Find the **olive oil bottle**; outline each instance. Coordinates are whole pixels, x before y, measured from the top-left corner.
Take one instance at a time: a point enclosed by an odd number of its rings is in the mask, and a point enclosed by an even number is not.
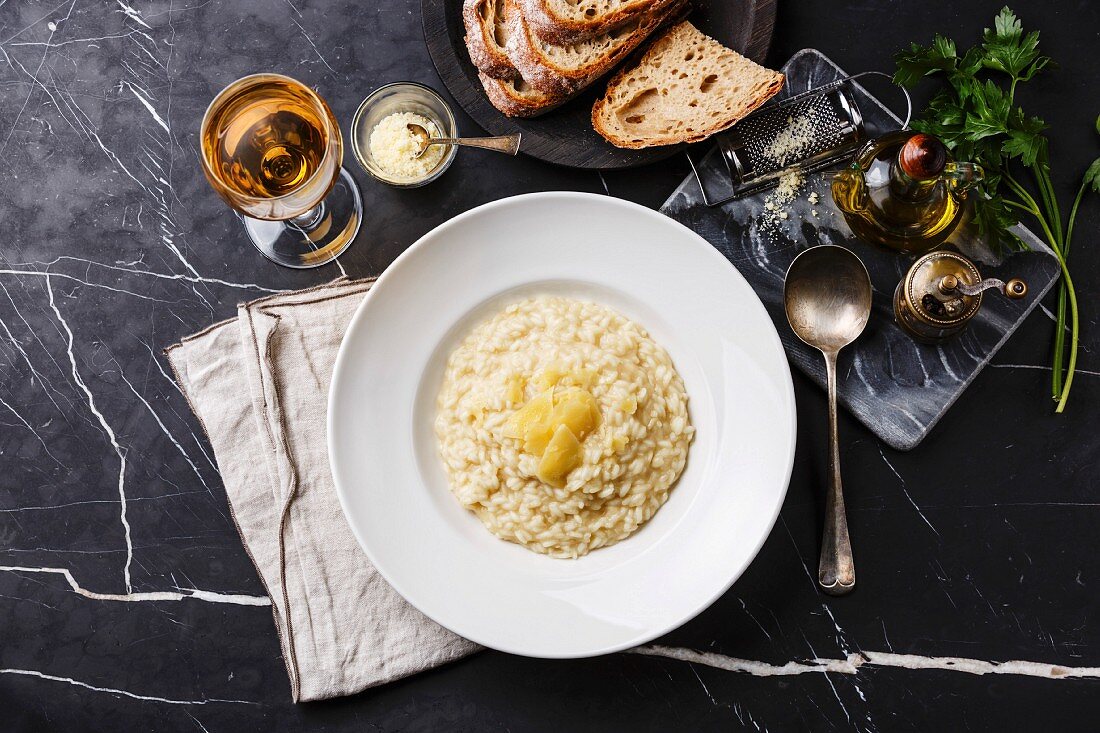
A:
[[[935,248],[949,237],[959,222],[965,209],[968,190],[981,181],[984,173],[978,164],[953,162],[942,142],[934,136],[904,130],[887,134],[868,142],[856,155],[851,165],[833,178],[831,189],[833,198],[849,226],[858,237],[870,243],[898,252],[920,254]]]

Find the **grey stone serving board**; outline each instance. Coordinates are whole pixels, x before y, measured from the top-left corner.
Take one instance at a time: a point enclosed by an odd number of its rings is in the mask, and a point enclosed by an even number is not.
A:
[[[789,206],[789,218],[772,228],[760,226],[765,193],[709,209],[703,203],[698,183],[690,174],[662,206],[661,211],[699,233],[727,257],[752,286],[772,317],[791,362],[824,388],[825,370],[821,355],[798,340],[787,323],[782,304],[784,275],[791,261],[802,249],[821,244],[840,244],[853,250],[866,264],[874,289],[872,316],[862,337],[840,353],[838,395],[840,403],[890,446],[900,450],[911,450],[922,440],[1056,282],[1060,271],[1053,253],[1031,231],[1019,226],[1015,230],[1031,249],[1009,255],[1001,261],[971,231],[959,232],[948,244],[977,260],[983,277],[1022,277],[1029,285],[1029,295],[1016,302],[992,293],[985,296],[982,309],[963,333],[937,347],[916,343],[893,322],[892,293],[915,257],[892,254],[856,239],[831,201],[829,190],[830,172],[811,175],[799,197]],[[835,63],[815,49],[803,49],[782,68],[787,80],[780,99],[848,76]],[[859,84],[852,86],[870,138],[901,127],[903,122]],[[701,159],[700,172],[707,180],[708,192],[721,190],[720,181],[729,181],[726,167],[715,147]],[[817,191],[820,200],[815,206],[806,199],[810,191]],[[880,79],[884,91],[892,89],[886,79]],[[893,89],[900,103],[903,99],[900,90]]]

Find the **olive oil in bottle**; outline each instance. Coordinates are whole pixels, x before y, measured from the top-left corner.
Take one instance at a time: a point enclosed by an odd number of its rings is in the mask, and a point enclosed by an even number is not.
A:
[[[831,188],[833,198],[849,226],[858,237],[870,243],[895,251],[918,254],[931,250],[949,237],[961,219],[966,203],[967,191],[982,179],[983,171],[979,165],[953,162],[941,141],[933,136],[909,131],[897,131],[870,141],[858,152],[851,165],[834,177]]]

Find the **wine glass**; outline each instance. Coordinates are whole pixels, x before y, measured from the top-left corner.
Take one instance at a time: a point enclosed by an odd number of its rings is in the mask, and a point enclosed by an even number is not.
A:
[[[353,178],[342,168],[343,144],[340,128],[327,104],[316,92],[298,81],[279,74],[265,73],[243,77],[223,89],[210,104],[201,123],[202,167],[211,187],[241,216],[251,240],[265,257],[285,267],[310,268],[328,263],[341,254],[356,237],[362,218],[362,199]]]

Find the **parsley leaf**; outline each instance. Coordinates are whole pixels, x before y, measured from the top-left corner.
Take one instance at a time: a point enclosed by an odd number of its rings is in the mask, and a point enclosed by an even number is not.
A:
[[[985,53],[983,64],[987,68],[1002,71],[1018,79],[1027,67],[1040,59],[1038,48],[1039,34],[1036,30],[1024,35],[1020,21],[1006,5],[995,18],[994,29],[984,29],[982,47]],[[1030,71],[1028,78],[1041,68],[1040,66]]]
[[[1100,158],[1098,158],[1091,163],[1084,176],[1083,181],[1084,185],[1091,189],[1093,192],[1100,193]],[[1100,126],[1100,121],[1097,125]]]
[[[913,87],[922,77],[938,72],[951,72],[955,70],[958,62],[954,41],[936,34],[930,47],[924,47],[916,43],[911,43],[910,48],[895,55],[895,60],[898,68],[894,76],[895,83],[907,87]]]
[[[980,93],[975,92],[971,98],[973,105],[966,118],[967,135],[969,139],[976,140],[1006,132],[1011,101],[1007,93],[991,80],[987,80]]]
[[[1004,141],[1001,150],[1005,155],[1011,158],[1019,158],[1024,165],[1029,167],[1040,161],[1047,161],[1047,138],[1041,134],[1046,127],[1045,123],[1038,117],[1025,118],[1022,108],[1016,107],[1010,115],[1009,121],[1008,138]]]
[[[1017,223],[1017,218],[1013,213],[1000,195],[992,195],[982,199],[981,205],[975,207],[975,221],[980,235],[991,243],[1007,242],[1018,245],[1020,243],[1018,237],[1008,229]]]

